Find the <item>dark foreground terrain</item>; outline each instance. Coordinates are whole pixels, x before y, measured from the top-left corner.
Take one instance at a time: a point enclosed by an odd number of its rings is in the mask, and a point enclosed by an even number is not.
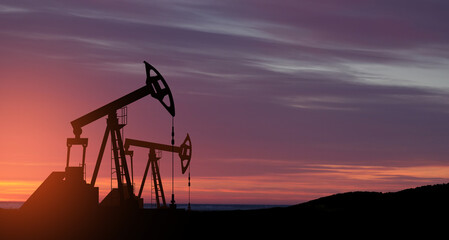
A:
[[[425,236],[427,240],[445,236],[449,229],[449,184],[441,184],[415,188],[392,193],[364,192],[352,192],[333,195],[289,207],[254,210],[224,211],[206,211],[160,210],[120,211],[116,209],[101,209],[87,213],[80,213],[75,208],[73,214],[49,213],[43,214],[21,212],[20,210],[0,209],[0,239],[226,239],[316,239],[332,237],[342,237],[368,239],[373,237],[390,238],[395,237],[400,238]]]

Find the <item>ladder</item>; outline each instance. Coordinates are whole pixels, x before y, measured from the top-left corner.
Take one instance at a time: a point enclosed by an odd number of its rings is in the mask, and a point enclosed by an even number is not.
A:
[[[127,106],[124,106],[117,111],[118,124],[121,126],[121,134],[123,140],[124,138],[124,126],[127,125]],[[117,176],[116,174],[117,170],[115,166],[115,160],[113,152],[113,144],[115,143],[112,143],[113,140],[111,139],[111,186],[111,190],[115,184],[114,184],[117,180]],[[121,167],[122,160],[120,155],[119,153],[118,158],[120,164],[120,168],[118,171],[120,172],[121,180],[122,184],[124,181],[124,170],[122,166]],[[116,139],[116,143],[118,146],[118,139]]]
[[[153,186],[155,195],[156,204],[157,208],[165,208],[166,206],[165,196],[164,193],[159,170],[159,165],[157,160],[153,161],[151,161],[152,181]]]
[[[161,178],[160,180],[159,162],[158,160],[162,158],[162,151],[160,150],[156,150],[155,152],[156,154],[155,163],[156,166],[152,167],[151,171],[152,171],[150,183],[151,187],[150,194],[150,206],[152,207],[156,206],[158,209],[160,206],[161,201],[163,203],[162,207],[166,207],[165,198],[162,185]],[[159,180],[158,178],[157,176],[159,176]],[[158,192],[157,194],[155,193]]]

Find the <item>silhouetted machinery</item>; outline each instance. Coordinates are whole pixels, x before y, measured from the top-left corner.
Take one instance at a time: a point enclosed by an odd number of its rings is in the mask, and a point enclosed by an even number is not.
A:
[[[126,159],[125,151],[123,141],[120,130],[124,125],[119,123],[117,116],[117,110],[146,96],[150,95],[161,103],[173,118],[175,115],[175,109],[172,94],[166,82],[160,73],[152,66],[148,63],[144,61],[146,72],[146,85],[118,99],[95,110],[71,122],[73,128],[74,138],[67,138],[67,158],[65,172],[53,172],[41,185],[24,204],[22,208],[25,209],[44,208],[48,207],[53,208],[57,205],[61,205],[61,209],[76,206],[82,204],[84,208],[89,208],[98,206],[98,189],[95,185],[106,145],[110,134],[111,138],[112,150],[117,178],[117,189],[112,189],[111,193],[102,201],[110,203],[104,205],[118,205],[122,207],[133,207],[142,206],[141,191],[138,196],[135,196]],[[88,138],[81,138],[83,127],[107,115],[107,124],[90,184],[87,184],[84,178],[86,149],[88,144]],[[154,169],[157,164],[153,165],[155,161],[155,156],[151,154],[156,149],[167,151],[174,151],[178,152],[183,164],[183,174],[189,165],[191,154],[191,147],[190,138],[188,137],[181,146],[177,147],[152,143],[137,145],[142,142],[129,139],[129,145],[133,145],[150,148],[150,160],[149,161]],[[78,166],[70,166],[70,150],[73,145],[81,145],[83,149],[82,163]],[[162,184],[160,184],[161,188],[160,193],[163,193],[162,188]],[[172,146],[174,141],[172,138]]]
[[[160,174],[158,161],[160,158],[156,156],[156,151],[164,151],[178,153],[181,162],[182,174],[184,174],[188,168],[190,163],[191,158],[192,148],[191,141],[188,133],[183,143],[179,146],[167,145],[163,144],[132,139],[126,138],[125,143],[125,152],[132,157],[133,151],[128,150],[130,146],[140,147],[149,149],[148,159],[139,192],[137,197],[141,198],[147,176],[150,165],[151,166],[151,170],[155,196],[157,208],[165,208],[167,207],[161,178]]]

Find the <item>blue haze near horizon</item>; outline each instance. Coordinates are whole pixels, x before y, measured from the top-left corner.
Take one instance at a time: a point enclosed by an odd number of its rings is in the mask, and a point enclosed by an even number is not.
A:
[[[278,207],[286,207],[289,205],[272,205],[250,204],[191,204],[191,210],[200,211],[221,211],[244,210],[249,210],[262,209]],[[0,209],[17,209],[22,206],[23,202],[0,202]],[[182,209],[187,209],[188,204],[177,204],[177,208]],[[144,204],[144,208],[149,209],[154,208],[154,204]]]

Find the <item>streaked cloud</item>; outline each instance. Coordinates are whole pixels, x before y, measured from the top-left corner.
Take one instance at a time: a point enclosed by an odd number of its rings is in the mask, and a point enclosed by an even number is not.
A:
[[[447,70],[449,65],[446,59],[441,62],[435,63],[435,67],[427,66],[428,67],[411,65],[411,66],[402,65],[390,66],[392,65],[370,64],[349,64],[350,67],[358,77],[359,81],[371,84],[398,86],[421,88],[424,88],[449,91],[449,84],[446,77],[449,75],[449,70]]]
[[[326,110],[341,110],[346,111],[357,110],[352,108],[347,104],[350,99],[337,97],[327,96],[297,96],[295,97],[286,97],[280,100],[285,101],[287,105],[296,108],[303,109]]]
[[[6,5],[1,4],[0,7],[0,14],[11,14],[26,13],[32,11],[26,8],[16,6]]]

